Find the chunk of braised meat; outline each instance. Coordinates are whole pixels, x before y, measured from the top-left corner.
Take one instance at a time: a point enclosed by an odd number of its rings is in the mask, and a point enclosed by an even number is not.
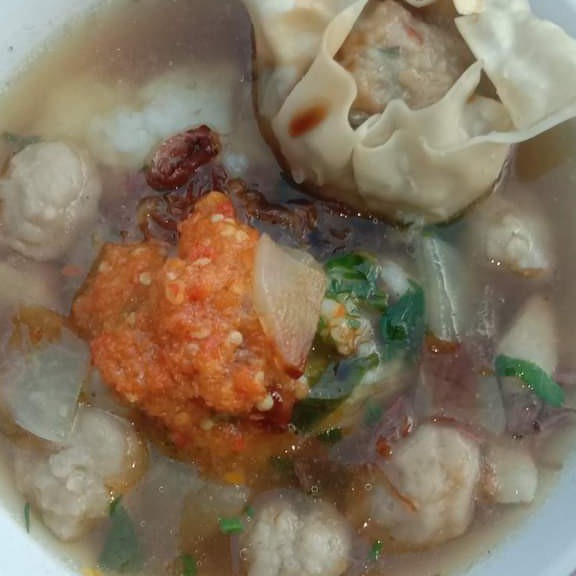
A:
[[[428,336],[424,350],[415,395],[415,408],[418,415],[422,420],[429,420],[464,427],[471,433],[485,435],[501,435],[506,429],[506,413],[503,403],[502,393],[498,380],[493,374],[484,371],[471,352],[475,348],[467,341],[463,343],[448,343]]]
[[[146,179],[148,184],[157,191],[172,190],[185,185],[192,177],[199,167],[207,164],[219,154],[221,146],[219,136],[206,125],[201,126],[173,136],[164,141],[155,152],[149,165],[146,170]]]
[[[178,224],[184,221],[193,211],[197,201],[213,190],[222,191],[233,201],[241,221],[268,232],[266,228],[270,226],[288,237],[288,242],[293,241],[299,244],[327,244],[329,254],[334,251],[335,244],[342,248],[350,235],[349,229],[334,229],[333,215],[342,215],[342,207],[325,202],[311,201],[301,195],[295,183],[288,181],[288,195],[281,194],[282,185],[274,194],[282,199],[278,202],[272,202],[258,187],[258,182],[253,186],[240,179],[231,179],[218,157],[221,149],[219,135],[206,126],[202,125],[183,133],[172,136],[160,144],[144,174],[146,190],[141,190],[137,214],[137,224],[145,239],[157,239],[173,244],[178,242]],[[318,231],[320,219],[326,220],[329,238],[325,239]],[[160,195],[152,192],[149,188],[164,193]]]
[[[379,415],[378,420],[355,431],[347,436],[333,447],[330,452],[331,460],[350,467],[369,465],[373,464],[381,458],[388,459],[393,453],[394,445],[411,434],[417,425],[417,419],[412,402],[407,396],[399,396],[387,407],[382,406]]]
[[[170,191],[161,196],[156,195],[144,197],[139,203],[137,221],[139,228],[146,239],[159,239],[175,245],[178,238],[178,224],[183,221],[193,212],[196,202],[211,191],[216,190],[227,191],[228,176],[225,170],[219,163],[212,161],[205,165],[198,167],[187,183],[186,187]]]
[[[310,234],[316,227],[318,222],[318,213],[314,204],[310,201],[303,199],[288,200],[286,204],[271,203],[261,192],[247,188],[242,181],[234,180],[229,185],[230,194],[239,208],[241,213],[250,225],[255,225],[259,222],[277,226],[288,232],[296,240],[301,242],[307,241]]]

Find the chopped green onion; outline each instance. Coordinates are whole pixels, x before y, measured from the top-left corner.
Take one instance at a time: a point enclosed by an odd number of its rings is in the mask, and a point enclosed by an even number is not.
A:
[[[182,576],[197,576],[198,570],[198,565],[196,559],[192,555],[186,554],[182,556]]]
[[[370,550],[370,560],[374,562],[378,561],[380,558],[382,553],[383,547],[383,542],[379,540],[376,540],[372,545],[371,549]]]
[[[535,364],[525,360],[513,358],[504,355],[500,355],[496,358],[495,365],[495,369],[497,377],[514,377],[518,378],[541,399],[546,403],[552,406],[557,407],[562,406],[565,400],[565,393],[562,387],[543,370]]]
[[[30,533],[31,519],[30,515],[31,513],[31,506],[29,502],[26,502],[24,508],[24,516],[26,531],[28,533]]]
[[[233,535],[242,533],[244,529],[244,526],[241,518],[235,517],[229,518],[219,518],[218,522],[221,533],[225,535]]]
[[[110,527],[101,553],[99,559],[99,565],[104,569],[121,573],[136,572],[141,569],[143,562],[143,557],[142,550],[137,537],[134,525],[127,511],[122,504],[119,497],[111,503],[109,511],[110,517]]]

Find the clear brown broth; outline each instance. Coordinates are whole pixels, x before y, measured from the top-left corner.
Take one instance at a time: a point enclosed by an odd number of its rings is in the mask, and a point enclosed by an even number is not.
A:
[[[105,80],[127,82],[138,85],[154,75],[187,63],[191,56],[218,64],[224,61],[235,62],[248,81],[251,73],[251,33],[248,19],[237,1],[167,0],[116,0],[113,6],[71,26],[60,38],[49,45],[12,84],[0,101],[0,131],[30,132],[36,121],[39,108],[38,96],[81,72],[92,71]],[[541,289],[556,301],[563,334],[573,334],[576,327],[573,298],[576,288],[576,227],[570,224],[576,212],[573,194],[576,166],[567,150],[574,144],[573,126],[566,125],[519,147],[505,194],[512,196],[531,195],[544,198],[543,209],[554,223],[560,263],[555,278]],[[465,537],[430,551],[391,557],[387,563],[386,576],[432,576],[459,572],[483,556],[492,553],[526,514],[531,513],[535,505],[529,508],[480,510],[473,527]],[[147,547],[154,547],[145,572],[157,575],[179,551],[178,521],[174,517],[183,494],[163,490],[161,480],[157,485],[144,483],[125,499]],[[347,225],[351,230],[346,238],[346,248],[368,247],[371,251],[401,253],[402,233],[384,224],[349,217]],[[41,528],[39,519],[33,518],[33,535],[51,544],[61,555],[81,568],[95,566],[103,533],[99,528],[85,543],[65,546],[57,543]],[[495,282],[503,295],[501,308],[504,319],[511,317],[524,297],[535,288],[525,280],[504,276],[501,271],[482,269],[482,282]],[[267,160],[254,177],[260,189],[273,201],[300,196],[286,188],[279,194],[280,171],[275,162]],[[9,444],[3,439],[0,443],[1,464],[0,487],[8,509],[20,520],[23,503],[15,492],[8,465]],[[200,574],[226,574],[229,557],[228,542],[218,539],[212,545],[220,548],[221,563],[200,566]],[[572,338],[565,338],[562,350],[562,371],[575,372]],[[175,479],[185,479],[188,472],[193,485],[195,481],[193,469],[171,463]],[[458,236],[461,224],[457,222],[443,231],[449,236]],[[539,502],[543,500],[554,474],[549,474],[540,491]],[[167,465],[165,458],[155,453],[152,469]],[[334,244],[315,247],[321,257],[335,248]],[[242,107],[246,122],[255,122],[250,107]],[[158,510],[171,510],[170,514],[156,518]]]

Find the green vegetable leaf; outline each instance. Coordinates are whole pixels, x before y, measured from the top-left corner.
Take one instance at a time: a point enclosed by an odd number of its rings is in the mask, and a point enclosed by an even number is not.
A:
[[[496,358],[495,365],[495,370],[498,377],[517,377],[540,398],[546,403],[552,406],[557,407],[562,406],[565,400],[565,393],[562,387],[537,365],[529,361],[513,358],[504,355],[500,355]]]
[[[143,556],[133,523],[128,513],[122,504],[120,499],[116,499],[110,506],[110,527],[102,550],[99,559],[99,565],[104,569],[124,573],[136,572],[141,569],[143,562]]]
[[[386,313],[382,317],[380,323],[380,333],[385,342],[386,356],[390,358],[404,351],[414,354],[421,346],[425,331],[425,298],[423,289],[416,283],[410,281],[410,287],[399,300],[389,306]]]
[[[379,540],[376,540],[372,545],[370,551],[370,560],[374,562],[378,561],[380,558],[382,553],[383,547],[383,542]]]
[[[198,570],[198,565],[196,559],[192,555],[186,554],[182,556],[182,576],[197,576]]]
[[[386,310],[388,298],[386,294],[378,288],[377,283],[380,271],[377,261],[372,257],[367,255],[352,253],[330,259],[325,266],[328,278],[327,297],[339,300],[347,296],[369,305],[382,312]]]
[[[308,431],[328,413],[333,410],[350,395],[363,378],[365,374],[379,365],[380,359],[378,354],[374,353],[368,356],[346,359],[330,364],[317,382],[311,389],[308,397],[295,405],[292,418],[292,424],[302,431]]]
[[[31,506],[29,502],[26,502],[24,508],[24,518],[26,530],[27,533],[30,533],[31,519],[30,515],[31,513]]]
[[[242,533],[244,529],[244,525],[241,518],[237,517],[233,517],[229,518],[219,518],[218,523],[221,533],[225,535],[233,535]]]

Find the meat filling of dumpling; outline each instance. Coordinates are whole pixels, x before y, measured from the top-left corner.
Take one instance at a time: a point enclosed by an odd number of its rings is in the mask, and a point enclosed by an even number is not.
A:
[[[402,99],[413,109],[423,108],[440,100],[460,76],[471,61],[468,50],[456,30],[423,21],[413,16],[410,11],[394,0],[369,3],[336,58],[354,76],[358,89],[358,94],[352,110],[352,123],[368,115],[382,112],[390,100],[397,98]]]

